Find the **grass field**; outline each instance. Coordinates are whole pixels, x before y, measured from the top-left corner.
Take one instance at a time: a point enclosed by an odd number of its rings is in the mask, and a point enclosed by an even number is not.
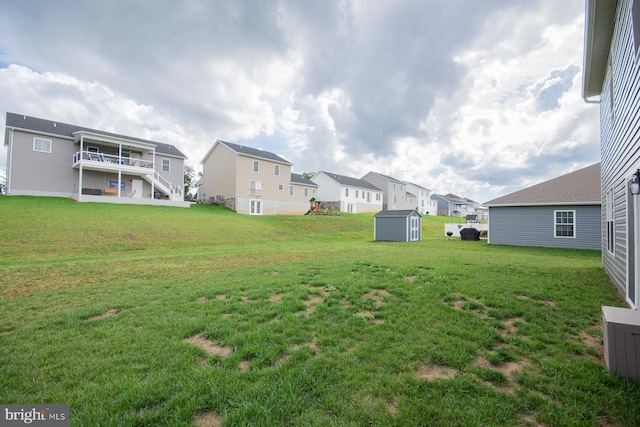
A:
[[[606,372],[602,354],[601,305],[623,305],[601,267],[600,252],[496,246],[443,237],[443,224],[452,218],[423,217],[423,241],[411,243],[373,242],[373,215],[346,215],[335,217],[277,216],[241,216],[217,206],[195,205],[189,209],[81,203],[63,199],[2,196],[0,202],[2,220],[0,256],[0,403],[59,403],[71,405],[71,425],[154,426],[282,425],[296,426],[640,426],[640,386]]]

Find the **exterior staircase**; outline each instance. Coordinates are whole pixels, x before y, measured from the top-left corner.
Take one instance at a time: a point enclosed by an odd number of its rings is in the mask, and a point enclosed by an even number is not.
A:
[[[173,201],[184,201],[183,189],[181,185],[174,185],[170,182],[164,178],[157,172],[153,171],[155,172],[145,175],[144,174],[144,179],[153,185],[154,189],[156,189],[168,195],[169,199]]]

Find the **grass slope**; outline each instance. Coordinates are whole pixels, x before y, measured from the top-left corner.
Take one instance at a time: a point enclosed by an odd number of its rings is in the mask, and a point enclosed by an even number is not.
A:
[[[602,270],[599,252],[498,246],[443,238],[443,223],[452,219],[423,217],[423,242],[409,243],[373,242],[373,215],[310,217],[300,216],[251,217],[238,215],[217,206],[197,205],[189,209],[80,203],[54,198],[0,197],[0,213],[3,219],[0,270],[0,403],[70,403],[72,425],[239,425],[378,426],[434,425],[487,426],[640,425],[640,386],[607,373],[602,360],[601,305],[623,305]]]

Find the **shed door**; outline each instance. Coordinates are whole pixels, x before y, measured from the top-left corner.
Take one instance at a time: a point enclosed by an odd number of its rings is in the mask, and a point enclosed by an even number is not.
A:
[[[416,216],[411,216],[410,219],[410,241],[419,241],[420,239],[420,217]]]

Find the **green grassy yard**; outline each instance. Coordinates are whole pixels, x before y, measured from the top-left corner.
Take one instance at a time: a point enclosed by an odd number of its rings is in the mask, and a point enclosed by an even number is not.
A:
[[[188,209],[79,203],[63,199],[2,196],[0,202],[2,219],[0,255],[0,403],[61,403],[71,405],[71,425],[153,426],[224,425],[350,426],[640,426],[640,386],[607,373],[602,355],[601,305],[624,305],[601,268],[600,252],[495,246],[443,237],[443,226],[452,218],[423,217],[423,241],[411,243],[373,242],[373,215],[249,217],[216,206],[196,205]]]

